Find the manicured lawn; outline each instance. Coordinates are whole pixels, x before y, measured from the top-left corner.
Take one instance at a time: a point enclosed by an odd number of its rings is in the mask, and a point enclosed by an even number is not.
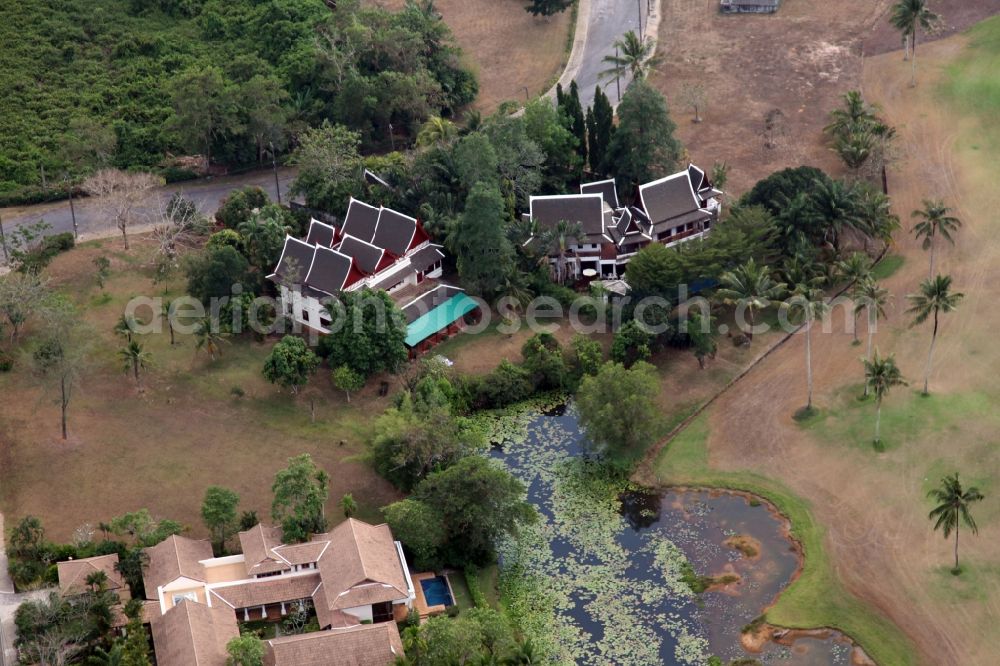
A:
[[[454,598],[455,605],[463,611],[473,608],[474,604],[467,584],[464,575],[460,570],[447,575],[450,583]]]
[[[780,483],[754,473],[746,472],[733,473],[716,471],[709,467],[707,444],[708,428],[705,417],[701,417],[671,442],[656,461],[654,472],[659,483],[667,485],[690,485],[739,489],[757,494],[768,499],[791,521],[793,535],[803,545],[804,563],[801,576],[782,592],[777,601],[766,613],[768,621],[781,626],[797,628],[834,627],[845,632],[857,641],[878,664],[916,664],[913,647],[902,633],[881,615],[846,591],[837,579],[823,545],[824,529],[813,520],[808,501],[796,496]]]
[[[902,255],[896,254],[888,254],[872,269],[871,273],[874,279],[881,281],[886,279],[893,275],[904,263],[905,259]]]
[[[965,112],[977,115],[985,122],[986,127],[996,128],[996,119],[1000,111],[1000,78],[996,75],[1000,66],[1000,17],[994,17],[978,24],[969,31],[971,41],[965,54],[947,69],[948,77],[939,90],[949,101]],[[996,145],[1000,131],[986,132],[981,139]]]

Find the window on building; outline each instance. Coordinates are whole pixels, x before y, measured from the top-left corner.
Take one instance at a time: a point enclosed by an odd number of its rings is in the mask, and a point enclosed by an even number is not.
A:
[[[197,602],[198,600],[196,592],[190,591],[191,592],[176,593],[172,595],[172,601],[173,605],[177,605],[181,601],[186,599],[193,602]]]

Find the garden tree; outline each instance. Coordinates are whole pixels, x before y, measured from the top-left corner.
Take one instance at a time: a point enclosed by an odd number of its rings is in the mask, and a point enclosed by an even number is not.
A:
[[[603,361],[603,350],[600,343],[581,333],[577,333],[572,337],[570,345],[572,351],[574,368],[578,377],[597,375]]]
[[[92,654],[88,657],[87,666],[122,666],[124,642],[119,640],[113,643],[108,650],[98,647],[95,648]]]
[[[564,104],[562,108],[569,122],[569,128],[576,139],[576,146],[582,163],[587,164],[587,144],[585,115],[580,98],[578,86],[575,79],[571,81],[569,93],[564,96]]]
[[[530,373],[525,369],[508,361],[504,358],[493,371],[477,383],[472,407],[481,408],[501,408],[523,400],[525,396],[530,395],[533,389]]]
[[[412,499],[405,499],[384,507],[382,511],[394,537],[400,540],[414,559],[414,566],[420,569],[436,569],[441,565],[440,550],[447,540],[447,533],[441,517],[429,504]]]
[[[226,541],[236,533],[238,526],[238,516],[237,511],[240,499],[237,493],[227,488],[215,485],[207,487],[201,509],[201,514],[204,524],[212,535],[216,553],[220,555],[224,554]]]
[[[533,383],[536,389],[541,391],[565,389],[569,380],[568,373],[561,347],[557,339],[551,333],[537,333],[530,338],[522,345],[522,366],[531,374]]]
[[[259,187],[253,186],[246,186],[239,189],[233,190],[224,200],[215,214],[216,221],[224,227],[233,230],[239,227],[240,223],[249,220],[255,209],[261,209],[270,203],[267,193]],[[237,242],[240,237],[236,236]]]
[[[86,651],[89,643],[100,637],[90,612],[92,602],[107,604],[107,599],[88,594],[65,599],[57,592],[51,592],[46,598],[30,599],[18,606],[14,614],[14,623],[16,630],[16,645],[20,659],[25,663],[59,666],[78,662]]]
[[[340,501],[340,507],[344,514],[345,518],[350,518],[357,512],[358,508],[357,502],[354,499],[352,494],[348,493],[348,494],[343,495]]]
[[[869,130],[875,125],[881,122],[878,116],[876,107],[866,103],[860,91],[856,90],[850,90],[842,96],[843,106],[830,112],[829,117],[830,121],[828,125],[824,127],[824,132],[834,137],[841,136],[845,137],[860,132]]]
[[[262,162],[265,152],[278,151],[286,146],[290,111],[288,107],[289,94],[280,80],[272,76],[257,74],[238,87],[239,106],[244,112],[243,124],[247,132],[255,140],[258,164]]]
[[[453,122],[440,116],[435,115],[427,119],[421,127],[417,135],[416,144],[419,147],[425,147],[437,144],[447,144],[454,140],[458,135],[458,130]]]
[[[585,160],[581,158],[580,140],[565,124],[566,120],[548,100],[538,99],[526,105],[523,116],[527,136],[540,148],[544,156],[542,187],[544,191],[564,192],[571,182],[579,181]]]
[[[162,184],[162,179],[152,174],[142,172],[130,173],[114,169],[100,169],[82,182],[82,189],[89,195],[95,198],[96,205],[105,217],[113,222],[122,234],[125,250],[129,250],[128,230],[133,223],[136,215],[146,203],[153,188]]]
[[[641,323],[633,319],[621,326],[614,334],[610,355],[612,360],[629,368],[638,362],[648,360],[652,352],[651,347],[654,337],[645,329]]]
[[[957,472],[952,475],[946,476],[941,479],[939,487],[930,490],[927,495],[938,504],[929,512],[929,518],[935,521],[934,530],[941,530],[945,539],[949,538],[951,531],[955,533],[954,551],[955,563],[952,572],[955,576],[961,572],[958,553],[959,529],[962,523],[968,527],[974,536],[978,534],[978,528],[971,514],[971,505],[984,499],[982,493],[974,486],[963,489]]]
[[[229,297],[232,293],[235,285],[247,286],[252,284],[249,275],[249,262],[240,252],[229,246],[208,248],[204,251],[190,258],[187,265],[187,290],[190,295],[198,299],[207,306],[211,304],[213,298]]]
[[[518,645],[510,622],[505,615],[491,608],[476,607],[463,612],[456,618],[436,617],[406,629],[401,636],[406,657],[405,662],[410,666],[436,666],[444,664],[504,664],[541,663],[519,661],[517,655]]]
[[[165,321],[167,325],[170,337],[170,345],[175,346],[175,329],[176,309],[174,306],[174,300],[165,297],[161,302],[161,306],[160,315],[163,321]]]
[[[17,559],[30,560],[37,560],[45,543],[45,533],[42,523],[37,517],[29,515],[22,518],[10,532],[9,539],[9,554]]]
[[[825,316],[829,309],[824,293],[819,287],[822,282],[821,277],[796,285],[792,291],[790,299],[781,305],[788,309],[791,315],[801,323],[804,329],[805,337],[807,384],[807,403],[804,409],[803,414],[812,413],[813,383],[811,344],[811,331],[813,322]]]
[[[147,508],[143,508],[136,511],[123,514],[112,518],[107,525],[108,531],[118,536],[128,536],[133,540],[134,544],[140,547],[152,547],[170,536],[180,534],[184,529],[181,524],[169,519],[154,519]]]
[[[37,313],[49,297],[50,289],[48,279],[31,272],[11,272],[6,275],[0,276],[0,313],[6,320],[9,330],[9,341],[12,346],[17,342],[21,326],[25,323],[32,314]]]
[[[833,149],[848,168],[854,171],[854,176],[858,177],[861,169],[873,154],[876,146],[876,137],[869,131],[859,131],[846,136],[838,136],[834,138]]]
[[[143,572],[148,566],[149,556],[144,552],[143,547],[132,547],[119,552],[119,562],[114,568],[123,578],[136,598],[143,598],[144,590]]]
[[[539,15],[547,17],[564,11],[573,4],[573,0],[529,0],[529,4],[525,7],[526,11],[537,17]]]
[[[446,469],[432,473],[417,485],[412,496],[415,500],[427,504],[438,513],[447,532],[447,539],[442,551],[444,563],[453,566],[484,563],[492,560],[497,539],[515,534],[520,524],[532,522],[537,518],[534,508],[526,502],[524,485],[496,462],[481,456],[473,455],[462,458]]]
[[[860,313],[864,310],[867,320],[867,343],[865,360],[871,360],[873,339],[878,319],[885,316],[885,308],[892,296],[887,289],[881,287],[878,282],[870,276],[857,284],[852,293],[852,298],[855,302],[854,313],[855,320]],[[864,394],[867,398],[870,387],[866,384]]]
[[[713,185],[716,189],[724,190],[728,181],[730,166],[726,161],[712,163],[710,178]]]
[[[123,312],[117,321],[113,330],[114,333],[124,338],[127,343],[132,342],[137,330],[140,325],[137,319],[133,316]]]
[[[147,632],[143,625],[142,608],[142,601],[138,599],[131,599],[125,604],[124,611],[128,619],[126,626],[126,636],[123,644],[121,666],[151,666],[151,661],[149,657],[149,644]]]
[[[587,237],[580,222],[571,222],[564,220],[560,220],[555,224],[541,231],[538,235],[540,240],[539,245],[545,249],[545,255],[556,254],[556,281],[561,284],[565,283],[568,276],[567,265],[567,256],[570,246],[581,242]]]
[[[106,256],[102,255],[94,258],[93,263],[95,267],[95,282],[99,288],[103,291],[106,281],[110,275],[110,261]]]
[[[274,497],[271,510],[273,519],[281,525],[285,541],[291,543],[306,541],[310,534],[321,533],[327,529],[324,507],[328,497],[329,474],[317,467],[308,453],[289,458],[289,466],[277,472],[272,487]]]
[[[32,353],[32,369],[47,391],[55,391],[60,410],[62,440],[67,439],[67,424],[68,408],[74,392],[80,385],[81,375],[88,364],[93,337],[93,333],[74,308],[66,299],[49,299],[39,311],[44,324],[38,335],[37,345]]]
[[[615,131],[614,118],[614,110],[607,96],[598,84],[595,88],[593,104],[593,111],[594,125],[593,132],[588,132],[589,159],[591,171],[597,176],[606,175],[605,158]]]
[[[625,185],[632,188],[670,173],[675,170],[681,155],[681,145],[673,135],[676,126],[670,117],[664,97],[654,88],[640,78],[631,84],[623,97],[618,109],[619,122],[605,156],[605,170]]]
[[[788,207],[789,203],[802,195],[808,195],[816,185],[816,181],[826,184],[831,180],[823,171],[814,167],[801,166],[793,168],[787,168],[773,173],[756,183],[753,188],[741,197],[740,203],[747,206],[762,205],[775,215],[779,215]]]
[[[498,292],[514,268],[514,250],[504,232],[506,220],[505,204],[494,186],[482,182],[474,185],[467,199],[465,210],[449,238],[449,244],[456,257],[458,271],[463,283],[470,292],[488,297]]]
[[[365,386],[365,377],[346,365],[340,365],[332,371],[332,380],[335,386],[340,390],[344,391],[348,403],[350,403],[350,396],[352,392],[356,392]]]
[[[372,464],[379,474],[403,490],[409,490],[435,470],[447,468],[466,456],[486,448],[483,436],[467,418],[454,415],[446,399],[429,400],[416,391],[425,392],[427,387],[419,385],[414,394],[404,393],[398,406],[387,410],[376,419],[370,447]],[[434,387],[434,392],[443,396],[438,387]],[[424,379],[421,384],[436,382]],[[521,398],[528,394],[522,393]]]
[[[360,194],[363,190],[363,162],[359,153],[360,135],[341,125],[337,125],[324,121],[322,126],[305,131],[300,137],[298,145],[292,154],[290,162],[298,167],[298,173],[291,189],[292,195],[303,195],[308,206],[341,214],[346,212],[347,203],[352,195]]]
[[[260,523],[255,510],[247,510],[242,512],[239,523],[239,531],[246,531]]]
[[[409,357],[404,341],[406,336],[406,320],[392,299],[383,291],[374,291],[366,288],[357,291],[343,292],[328,307],[334,322],[343,321],[343,326],[334,326],[330,334],[320,339],[318,351],[327,360],[330,366],[336,368],[346,365],[364,378],[383,372],[395,372]]]
[[[954,246],[954,240],[952,235],[962,224],[958,218],[951,215],[952,209],[944,205],[943,201],[937,200],[923,200],[923,209],[912,211],[912,217],[921,219],[913,226],[913,232],[917,239],[922,239],[922,248],[929,251],[930,258],[928,279],[932,278],[934,274],[936,239],[939,235]]]
[[[221,137],[241,133],[245,128],[240,119],[238,99],[239,91],[219,67],[192,66],[176,74],[169,84],[168,89],[173,109],[173,116],[168,123],[169,128],[176,134],[185,148],[192,151],[204,151],[206,168],[211,166],[212,143]]]
[[[911,63],[911,87],[916,85],[916,59],[915,52],[917,31],[922,30],[929,32],[933,30],[939,17],[929,9],[927,0],[899,0],[892,8],[890,19],[891,24],[899,30],[907,46]]]
[[[635,81],[643,80],[647,74],[661,64],[663,59],[661,54],[654,55],[656,44],[655,40],[649,37],[639,37],[636,32],[630,30],[614,43],[616,55],[606,55],[601,61],[609,66],[598,75],[602,78],[608,80],[628,75]]]
[[[225,666],[264,666],[265,647],[262,640],[253,632],[247,632],[229,641],[226,646],[228,656]]]
[[[880,427],[882,402],[894,386],[905,386],[906,382],[902,376],[893,355],[883,358],[876,349],[871,360],[863,359],[865,373],[866,391],[872,393],[875,398],[876,414],[875,437],[873,441],[874,445],[877,449],[881,448]]]
[[[124,373],[133,375],[137,387],[141,392],[143,389],[140,378],[140,370],[147,370],[152,360],[152,354],[144,349],[144,348],[137,340],[131,340],[117,352],[121,360]]]
[[[863,285],[871,278],[872,261],[866,254],[859,252],[854,252],[845,259],[840,261],[836,265],[837,274],[842,281],[852,286],[851,290],[852,296],[858,294]],[[853,341],[858,344],[857,327],[857,317],[859,313],[856,309],[852,322]]]
[[[306,384],[317,369],[320,363],[319,357],[310,349],[302,338],[290,335],[286,335],[274,346],[265,361],[263,368],[263,376],[271,383],[290,389],[293,394],[297,394],[300,387]]]
[[[952,277],[938,275],[931,279],[926,280],[921,283],[919,293],[906,295],[911,304],[906,313],[914,315],[914,325],[922,324],[929,318],[933,319],[932,338],[925,367],[923,394],[928,395],[929,374],[931,370],[933,353],[939,326],[939,314],[953,312],[965,295],[959,292],[951,293]]]
[[[605,457],[610,465],[621,472],[628,472],[653,441],[660,426],[658,410],[654,401],[658,392],[659,382],[655,368],[643,360],[628,368],[620,363],[607,362],[603,365],[597,375],[585,378],[581,384],[577,394],[581,422],[588,434],[588,444]]]
[[[690,340],[692,351],[699,364],[700,369],[706,369],[706,358],[714,358],[717,351],[717,344],[712,333],[712,327],[714,319],[711,314],[703,315],[696,310],[688,311],[688,317],[684,331]]]
[[[707,92],[705,86],[701,83],[696,81],[683,84],[681,88],[679,99],[683,104],[691,109],[694,115],[693,122],[698,123],[703,122],[700,113],[704,108],[707,102]]]
[[[290,215],[278,205],[268,205],[239,224],[237,229],[241,237],[241,250],[250,265],[261,275],[269,274],[280,259],[286,236],[291,232]]]
[[[212,361],[215,361],[217,355],[221,356],[221,346],[227,334],[221,332],[218,326],[218,322],[209,317],[204,317],[196,326],[194,332],[196,352],[203,349],[209,354]]]
[[[818,181],[814,184],[811,199],[813,210],[820,219],[820,227],[823,231],[823,240],[832,244],[835,253],[839,256],[843,235],[846,230],[852,229],[864,232],[864,222],[861,217],[859,204],[861,193],[860,186],[837,180],[832,181]]]
[[[460,187],[454,187],[455,193],[468,192],[478,183],[496,186],[499,181],[499,162],[496,150],[489,138],[484,132],[479,131],[470,133],[459,140],[452,150],[451,154],[454,164],[454,168]]]
[[[501,191],[505,199],[512,199],[512,205],[527,207],[528,198],[538,192],[541,186],[545,156],[541,149],[528,135],[525,119],[501,115],[493,115],[484,125],[482,129],[496,149]]]
[[[168,280],[178,267],[182,249],[192,250],[202,245],[204,233],[208,230],[208,221],[201,213],[199,206],[192,201],[184,198],[178,193],[174,193],[164,207],[158,199],[152,236],[156,243],[154,259],[154,283],[163,283],[165,293]]]
[[[745,333],[751,341],[753,337],[755,322],[755,311],[767,307],[774,301],[781,298],[785,294],[786,284],[775,281],[771,276],[771,271],[768,266],[756,264],[753,258],[731,271],[724,272],[719,279],[720,287],[716,290],[715,298],[724,304],[737,306],[737,314],[741,319],[738,323],[742,326],[746,322],[749,326]],[[749,322],[742,321],[741,313],[744,308],[748,315]]]

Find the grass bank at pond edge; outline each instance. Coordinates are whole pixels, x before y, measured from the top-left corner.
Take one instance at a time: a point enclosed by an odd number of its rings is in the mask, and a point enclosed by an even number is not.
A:
[[[766,613],[768,623],[790,628],[835,628],[850,636],[881,666],[899,666],[917,663],[914,646],[902,632],[875,609],[850,594],[836,577],[823,543],[825,531],[813,518],[808,501],[799,498],[778,482],[757,474],[746,472],[722,472],[709,468],[707,446],[708,426],[704,416],[697,419],[666,446],[656,460],[653,471],[658,484],[665,486],[680,485],[739,490],[759,495],[771,502],[791,523],[791,534],[801,545],[804,557],[801,574],[782,593]]]

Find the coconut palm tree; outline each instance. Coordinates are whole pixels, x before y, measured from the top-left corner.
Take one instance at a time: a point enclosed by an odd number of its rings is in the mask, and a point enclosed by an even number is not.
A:
[[[655,40],[648,37],[640,38],[635,31],[627,31],[623,37],[615,42],[616,54],[604,56],[603,62],[609,65],[608,69],[600,72],[599,77],[603,80],[609,80],[628,74],[635,80],[645,78],[648,72],[654,69],[662,62],[662,54],[653,55],[655,48]]]
[[[586,237],[581,224],[560,220],[554,225],[544,230],[541,235],[542,244],[547,250],[547,254],[556,254],[557,260],[556,266],[558,282],[563,283],[566,277],[566,254],[571,244],[578,243]]]
[[[786,290],[786,285],[772,279],[770,268],[764,265],[758,266],[753,258],[731,271],[725,273],[719,278],[720,287],[716,292],[716,298],[726,304],[746,308],[748,313],[750,327],[747,335],[752,341],[756,310],[768,306],[770,302],[781,298]]]
[[[892,354],[883,359],[876,348],[871,360],[863,360],[865,371],[866,387],[875,397],[876,414],[875,437],[873,444],[877,448],[881,448],[880,427],[882,401],[894,386],[905,386],[906,382],[903,378]]]
[[[824,128],[824,132],[833,136],[845,136],[868,129],[879,121],[874,106],[867,104],[858,90],[851,90],[843,95],[844,107],[833,110],[830,114],[830,123]]]
[[[542,658],[539,654],[530,638],[517,646],[512,654],[502,662],[508,666],[528,666],[542,663]]]
[[[929,318],[933,316],[932,338],[927,358],[925,369],[923,394],[928,395],[928,383],[934,349],[939,326],[939,313],[947,313],[956,309],[964,294],[951,292],[952,277],[939,275],[933,279],[929,279],[920,284],[920,293],[907,295],[912,306],[906,312],[914,315],[914,325],[920,325]]]
[[[804,410],[807,414],[812,411],[813,385],[813,376],[811,362],[811,330],[813,322],[821,318],[830,310],[822,290],[818,288],[821,277],[808,282],[796,285],[788,302],[782,305],[789,310],[791,315],[801,321],[806,338],[805,350],[806,354],[807,388],[807,403]]]
[[[210,355],[212,362],[216,359],[217,354],[221,356],[221,344],[224,340],[225,334],[218,331],[210,317],[205,317],[202,321],[198,323],[194,332],[196,343],[196,352],[205,349]]]
[[[147,369],[151,362],[152,355],[144,349],[140,343],[135,340],[131,340],[125,347],[119,350],[119,355],[123,362],[123,370],[127,375],[130,371],[134,376],[136,386],[141,389],[140,375],[140,371]]]
[[[340,506],[344,514],[345,518],[351,518],[357,511],[358,507],[357,503],[354,499],[352,494],[348,493],[343,496],[340,501]]]
[[[946,476],[941,479],[940,486],[929,491],[928,496],[938,503],[929,514],[929,519],[935,520],[934,531],[941,530],[946,540],[954,530],[955,536],[954,550],[955,562],[952,574],[960,574],[958,548],[959,525],[964,523],[974,535],[978,534],[978,529],[970,510],[970,505],[985,498],[975,486],[963,489],[957,472],[950,476]]]
[[[900,226],[899,218],[892,210],[891,200],[885,193],[873,187],[867,186],[861,188],[861,192],[857,203],[861,226],[864,236],[865,249],[867,252],[869,239],[879,240],[887,246],[892,240],[892,235]]]
[[[848,258],[837,263],[836,268],[839,277],[845,282],[853,286],[852,291],[852,296],[857,294],[862,284],[870,278],[872,265],[871,259],[866,254],[859,252],[854,252]],[[856,309],[852,320],[853,338],[856,345],[859,341],[857,331],[857,317],[859,313]]]
[[[859,185],[838,180],[824,182],[816,180],[811,200],[816,213],[825,225],[824,237],[832,244],[835,252],[839,255],[842,235],[845,230],[852,229],[865,233],[865,223],[861,213],[862,189]]]
[[[132,343],[134,335],[139,325],[139,323],[135,317],[124,312],[117,321],[113,330],[116,334],[125,337],[127,343]]]
[[[175,333],[173,317],[173,313],[171,312],[172,300],[168,299],[163,299],[161,306],[161,316],[166,321],[170,335],[170,345],[174,347],[175,341]]]
[[[908,42],[911,65],[911,86],[916,86],[915,59],[916,35],[919,28],[926,32],[932,30],[939,17],[928,8],[927,0],[900,0],[893,6],[890,18],[891,24],[900,31],[904,39],[904,44]]]
[[[881,287],[878,282],[870,277],[857,284],[853,292],[852,297],[855,303],[854,312],[855,320],[863,310],[867,316],[867,343],[865,360],[871,360],[873,338],[879,317],[885,317],[885,307],[889,302],[891,295],[888,290]],[[864,393],[866,397],[869,393],[869,387],[866,382]]]
[[[853,171],[855,179],[860,177],[860,171],[874,153],[877,142],[875,135],[869,130],[865,129],[845,135],[839,135],[834,140],[832,148],[840,157],[846,166]]]
[[[912,217],[921,219],[913,226],[913,232],[918,239],[922,239],[922,249],[930,251],[929,278],[934,275],[935,250],[935,239],[939,235],[952,244],[955,244],[952,235],[962,224],[960,220],[950,214],[952,209],[946,206],[939,200],[924,200],[922,209],[913,211]]]
[[[98,570],[90,573],[85,577],[85,583],[92,591],[97,592],[106,590],[108,583],[108,577],[106,572],[102,570]]]
[[[416,145],[420,147],[425,147],[437,144],[444,144],[448,143],[457,136],[458,132],[456,127],[452,121],[443,118],[439,116],[431,116],[424,122],[419,131],[416,140]]]

